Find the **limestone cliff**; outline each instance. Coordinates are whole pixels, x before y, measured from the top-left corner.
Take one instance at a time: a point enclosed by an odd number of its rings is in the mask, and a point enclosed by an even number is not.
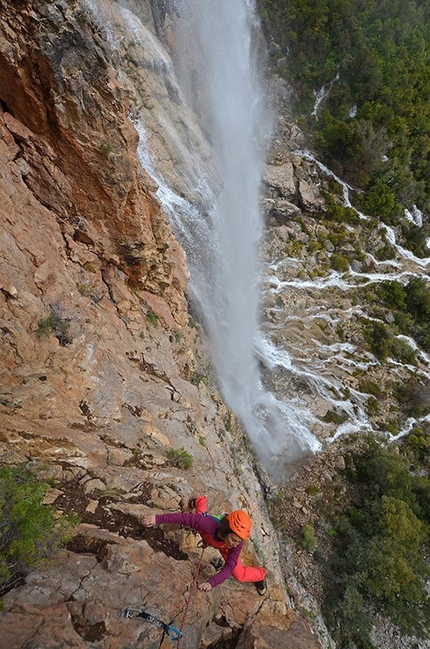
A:
[[[255,522],[245,561],[264,562],[269,570],[269,594],[262,600],[252,587],[229,582],[210,593],[195,593],[185,621],[183,647],[318,647],[317,641],[291,607],[285,592],[274,539],[264,506],[262,489],[254,471],[255,460],[230,412],[205,374],[207,366],[195,326],[188,313],[185,295],[187,280],[186,260],[155,195],[155,186],[139,165],[136,151],[139,138],[129,118],[129,95],[114,67],[115,54],[79,1],[0,0],[0,271],[1,393],[0,456],[2,464],[26,463],[39,477],[56,482],[46,499],[61,511],[77,511],[83,520],[72,543],[49,566],[29,574],[21,585],[6,594],[0,620],[0,647],[154,648],[168,645],[158,628],[143,621],[121,619],[118,614],[125,606],[142,606],[178,627],[183,618],[193,571],[198,559],[197,538],[177,530],[144,530],[138,522],[143,514],[183,508],[192,494],[205,491],[213,508],[247,507]],[[166,451],[183,447],[194,460],[188,471],[174,465]],[[207,550],[203,575],[214,570]],[[150,17],[150,3],[143,3]]]

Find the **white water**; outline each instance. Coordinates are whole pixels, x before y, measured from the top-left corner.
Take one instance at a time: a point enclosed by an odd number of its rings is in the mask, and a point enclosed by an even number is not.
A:
[[[372,369],[380,364],[371,354],[348,343],[330,343],[330,334],[339,326],[348,328],[356,320],[377,321],[350,298],[358,286],[363,287],[388,280],[405,284],[415,277],[426,276],[430,258],[419,258],[398,243],[395,231],[381,222],[378,229],[394,248],[396,258],[381,262],[366,254],[373,259],[374,272],[358,272],[350,269],[343,274],[330,269],[325,276],[312,279],[303,271],[301,259],[277,258],[268,264],[264,288],[266,295],[276,296],[275,304],[280,303],[280,307],[271,307],[266,313],[270,316],[263,326],[272,345],[269,356],[271,372],[281,367],[284,371],[278,388],[292,377],[302,379],[294,391],[307,399],[310,409],[319,413],[320,421],[309,422],[310,429],[329,442],[346,433],[373,430],[364,408],[370,396],[353,389],[349,380],[358,370],[372,375]],[[430,381],[430,355],[422,350],[411,337],[399,335],[398,339],[407,344],[417,354],[418,364],[407,366],[389,358],[386,362],[386,370],[392,381],[403,381],[405,369],[426,382]],[[349,196],[351,188],[308,152],[300,151],[296,153],[313,168],[314,181],[318,186],[325,175],[333,179],[342,187],[344,206],[353,208]],[[320,419],[328,410],[346,416],[345,423],[337,426],[333,433],[333,425],[325,427],[332,431],[328,436]],[[409,432],[417,421],[409,419],[395,437],[387,432],[387,438],[397,439]],[[424,215],[415,208],[406,217],[417,225],[423,222]],[[368,220],[367,216],[355,210],[362,221]],[[303,335],[306,330],[315,331],[315,336]],[[430,421],[428,416],[418,421]]]
[[[311,114],[318,118],[319,109],[322,103],[329,93],[332,86],[339,78],[339,73],[337,73],[335,78],[327,84],[323,85],[318,92],[315,92],[315,100],[314,107]]]
[[[265,147],[270,131],[270,125],[264,100],[265,93],[259,74],[259,63],[256,58],[254,3],[249,0],[199,0],[197,11],[187,18],[194,41],[183,42],[178,32],[178,76],[188,102],[200,115],[202,123],[212,143],[221,188],[207,215],[205,237],[195,233],[195,218],[184,228],[183,220],[174,228],[186,250],[191,269],[191,287],[212,346],[212,359],[223,395],[227,403],[239,417],[260,455],[267,462],[272,461],[274,453],[292,459],[310,447],[314,449],[320,446],[302,419],[292,407],[275,399],[263,386],[255,347],[259,334],[260,292],[259,279],[260,275],[259,246],[263,223],[259,205],[259,196]]]

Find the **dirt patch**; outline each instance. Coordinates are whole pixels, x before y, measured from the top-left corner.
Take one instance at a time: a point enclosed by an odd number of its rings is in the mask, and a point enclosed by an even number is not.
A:
[[[102,496],[99,500],[96,508],[93,512],[87,509],[91,499],[84,491],[84,487],[77,479],[63,484],[59,488],[64,492],[55,501],[54,506],[59,510],[67,514],[74,513],[79,516],[80,522],[94,525],[102,529],[108,530],[126,538],[131,538],[139,540],[145,539],[154,551],[160,551],[178,560],[187,560],[188,556],[180,550],[179,545],[173,541],[165,539],[162,528],[151,529],[144,527],[136,517],[108,507],[110,503],[117,502],[118,498],[111,496]],[[96,555],[99,561],[103,559],[107,541],[77,534],[67,545],[68,549],[76,553],[90,552]],[[146,504],[150,496],[152,485],[144,485],[142,495],[126,501],[129,503]]]

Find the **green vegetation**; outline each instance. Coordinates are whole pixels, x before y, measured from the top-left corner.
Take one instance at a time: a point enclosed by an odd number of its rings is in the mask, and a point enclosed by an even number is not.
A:
[[[398,383],[393,386],[393,394],[399,403],[404,414],[408,417],[420,418],[430,413],[430,403],[429,386],[424,383],[418,376],[412,375],[408,380]]]
[[[415,365],[417,361],[417,355],[413,348],[401,335],[413,338],[417,345],[426,352],[430,352],[430,283],[423,277],[415,277],[405,285],[393,280],[382,281],[372,289],[368,289],[366,295],[362,298],[369,303],[373,312],[374,320],[368,320],[364,322],[364,336],[372,353],[383,363],[390,356],[405,364]],[[391,314],[390,324],[383,322],[387,314]]]
[[[302,547],[309,552],[314,553],[317,546],[314,530],[312,526],[306,523],[301,529],[302,543]]]
[[[320,493],[320,489],[317,485],[311,484],[310,484],[306,490],[306,491],[308,494],[313,496],[319,493]]]
[[[425,430],[421,426],[417,426],[405,439],[405,448],[411,459],[412,463],[422,467],[430,468],[430,432]],[[430,500],[428,504],[429,505],[428,509],[430,509]]]
[[[286,77],[293,89],[297,114],[304,115],[304,127],[313,133],[314,145],[334,171],[367,191],[359,197],[362,210],[391,224],[399,222],[405,208],[415,204],[427,213],[430,208],[430,50],[430,0],[383,0],[377,3],[372,0],[258,0],[266,34],[282,49],[272,55],[274,66],[281,60],[278,71]],[[315,93],[324,86],[325,94],[317,119],[310,115],[315,101]],[[416,254],[429,255],[422,236],[414,249]],[[421,233],[409,232],[412,238]]]
[[[171,335],[169,337],[171,343],[175,342],[179,344],[183,339],[183,333],[180,329],[175,327]]]
[[[2,466],[0,470],[0,595],[6,592],[20,581],[30,569],[42,563],[59,547],[71,538],[73,527],[78,523],[77,518],[72,516],[56,518],[54,508],[41,503],[49,485],[41,483],[28,471],[22,467]]]
[[[411,438],[406,446],[406,455],[391,447],[385,448],[369,439],[363,452],[351,454],[347,459],[346,474],[351,488],[352,498],[349,508],[334,521],[337,532],[332,556],[327,565],[326,578],[329,585],[324,604],[324,612],[330,622],[339,647],[344,648],[354,645],[360,649],[371,647],[369,636],[373,613],[380,611],[391,618],[405,633],[414,633],[424,636],[430,629],[430,603],[426,594],[425,583],[430,574],[425,558],[429,548],[430,534],[430,480],[412,473],[408,452],[423,452],[422,443]]]
[[[193,464],[193,457],[187,452],[185,448],[182,447],[178,449],[167,449],[167,457],[171,462],[175,466],[181,469],[188,469],[192,468]]]
[[[146,317],[148,321],[153,327],[157,327],[159,323],[159,319],[155,312],[151,309],[149,309],[146,315]]]
[[[76,282],[76,287],[79,293],[84,296],[88,296],[89,294],[89,288],[87,284],[78,282],[77,284]]]
[[[430,283],[423,277],[411,279],[405,286],[396,281],[383,281],[375,289],[375,295],[394,315],[394,320],[398,333],[412,337],[419,346],[425,351],[430,352]],[[380,327],[375,338],[386,338]],[[383,357],[385,351],[381,350]]]
[[[54,333],[61,346],[66,346],[72,343],[74,341],[68,332],[70,325],[70,323],[62,316],[60,307],[57,305],[51,305],[51,314],[47,317],[39,320],[36,334],[40,337],[47,337],[52,333]]]
[[[359,383],[359,388],[361,392],[369,394],[376,398],[380,398],[382,395],[382,390],[380,386],[372,380],[362,379]]]
[[[342,255],[338,254],[333,254],[331,258],[331,265],[333,269],[341,273],[346,272],[349,270],[349,264],[350,266],[348,259]]]
[[[113,145],[108,142],[104,142],[99,146],[99,150],[103,155],[107,156],[111,153],[113,152]]]
[[[371,351],[377,359],[383,362],[390,356],[405,364],[416,364],[416,355],[414,351],[405,341],[398,339],[388,326],[379,321],[373,322],[369,321],[364,330],[364,336],[369,346]]]
[[[334,410],[330,410],[326,412],[326,413],[322,418],[323,421],[327,423],[333,423],[337,425],[341,425],[342,424],[346,421],[348,417],[346,413],[342,412],[342,413],[337,412]]]
[[[344,206],[336,201],[333,195],[327,192],[322,192],[326,201],[326,211],[325,216],[329,219],[341,223],[347,223],[353,225],[360,223],[360,218],[356,210],[352,208]]]

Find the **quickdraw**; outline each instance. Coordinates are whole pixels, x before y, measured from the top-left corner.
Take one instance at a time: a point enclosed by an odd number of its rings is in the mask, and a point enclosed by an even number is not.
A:
[[[136,618],[140,617],[148,621],[164,631],[172,641],[177,641],[183,636],[182,632],[171,625],[164,622],[141,608],[136,608],[128,607],[120,612],[120,617],[127,618]]]

